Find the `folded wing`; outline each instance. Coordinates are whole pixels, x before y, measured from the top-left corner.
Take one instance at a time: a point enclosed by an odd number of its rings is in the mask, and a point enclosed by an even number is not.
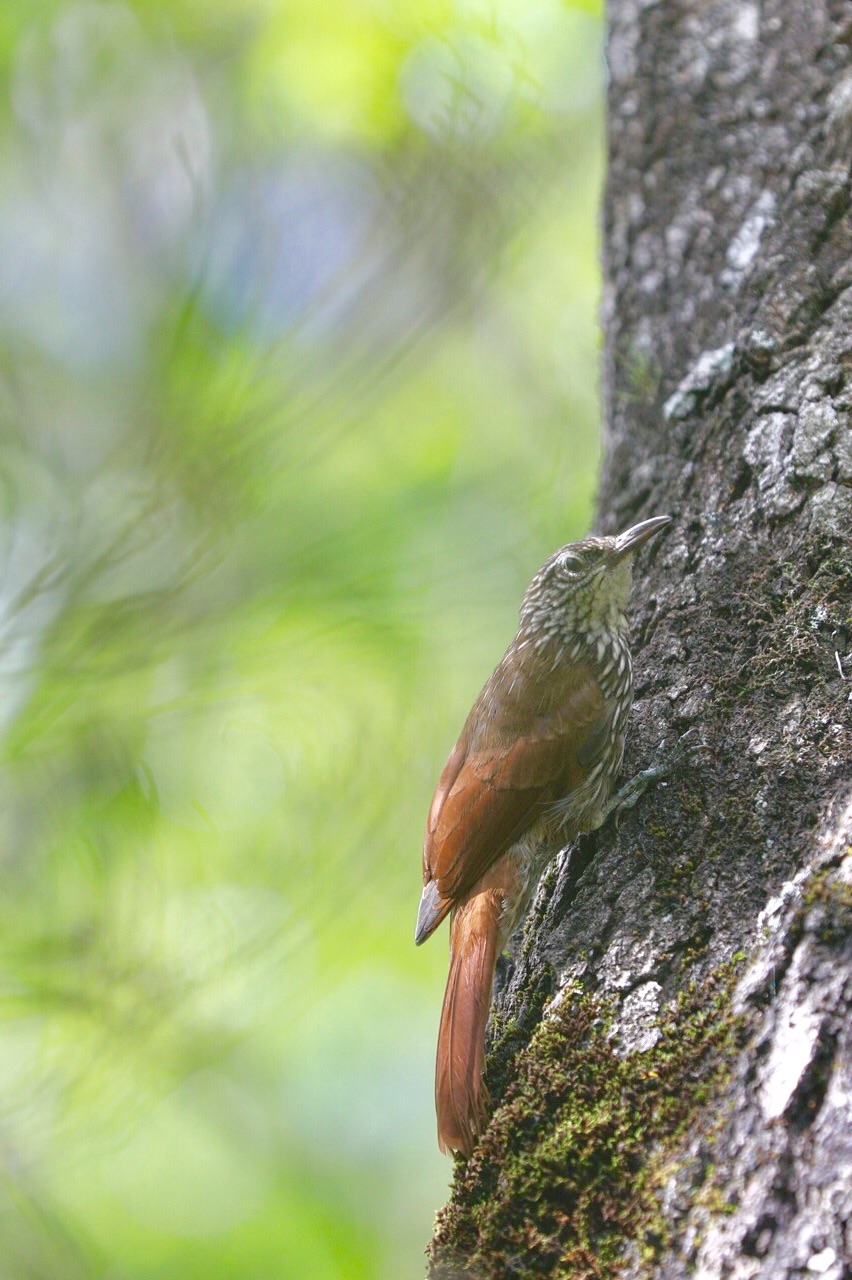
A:
[[[604,698],[596,679],[586,667],[574,666],[567,675],[558,705],[532,715],[526,723],[517,722],[518,700],[507,701],[503,715],[484,716],[479,726],[476,706],[443,771],[431,807],[424,845],[424,887],[415,941],[422,942],[477,883],[496,859],[535,823],[547,807],[579,786],[589,770],[589,757],[597,754],[596,743],[604,739],[608,721]],[[490,695],[486,685],[477,707]],[[527,706],[536,701],[526,696]]]

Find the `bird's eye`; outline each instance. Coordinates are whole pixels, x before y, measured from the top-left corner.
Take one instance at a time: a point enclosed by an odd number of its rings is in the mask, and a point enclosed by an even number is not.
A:
[[[583,567],[582,560],[575,554],[569,554],[562,557],[561,566],[564,571],[570,574],[576,574],[581,572]]]

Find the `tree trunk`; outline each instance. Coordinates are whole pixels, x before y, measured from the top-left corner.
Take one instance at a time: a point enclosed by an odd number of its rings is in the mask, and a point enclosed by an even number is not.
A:
[[[646,515],[673,513],[675,526],[639,557],[632,606],[637,691],[624,776],[650,763],[692,728],[699,745],[629,812],[551,863],[503,980],[492,1014],[488,1076],[495,1114],[476,1152],[458,1163],[452,1199],[439,1216],[431,1248],[430,1277],[730,1277],[852,1277],[852,751],[852,550],[852,215],[852,9],[846,0],[610,0],[609,175],[605,208],[606,450],[598,526],[611,533]]]

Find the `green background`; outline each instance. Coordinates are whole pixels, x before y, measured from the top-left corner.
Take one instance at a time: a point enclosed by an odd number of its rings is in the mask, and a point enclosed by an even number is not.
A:
[[[597,212],[602,158],[600,7],[547,1],[175,0],[135,4],[9,0],[0,9],[0,1215],[3,1277],[223,1277],[397,1280],[422,1274],[422,1251],[452,1170],[435,1148],[432,1058],[446,964],[446,929],[421,950],[413,947],[423,823],[434,783],[471,702],[511,636],[523,587],[546,554],[588,528],[598,456]]]

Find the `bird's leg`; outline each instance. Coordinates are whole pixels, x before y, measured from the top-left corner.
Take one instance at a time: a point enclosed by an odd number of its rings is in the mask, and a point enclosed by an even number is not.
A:
[[[700,744],[696,741],[697,729],[693,728],[682,735],[673,749],[656,764],[640,771],[621,787],[603,808],[603,820],[605,821],[614,814],[618,816],[627,809],[634,807],[650,785],[668,776],[680,762],[699,748]]]

